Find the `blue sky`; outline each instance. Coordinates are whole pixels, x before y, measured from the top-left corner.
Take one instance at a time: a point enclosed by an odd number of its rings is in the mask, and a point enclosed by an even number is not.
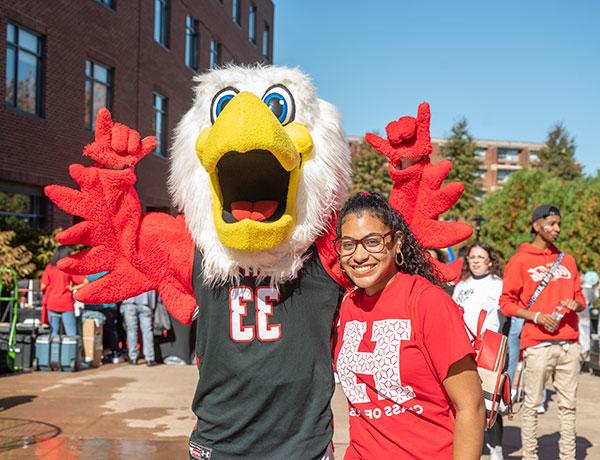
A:
[[[471,133],[475,138],[543,142],[552,125],[559,121],[564,123],[577,144],[576,159],[583,164],[585,173],[594,174],[600,167],[600,2],[585,0],[573,2],[549,0],[541,1],[418,1],[392,0],[368,2],[359,0],[275,0],[274,62],[278,65],[299,66],[314,79],[319,96],[337,105],[342,113],[347,134],[360,135],[373,130],[383,131],[389,121],[404,115],[415,115],[419,101],[428,101],[432,106],[432,137],[446,137],[454,123],[463,115],[468,120]]]

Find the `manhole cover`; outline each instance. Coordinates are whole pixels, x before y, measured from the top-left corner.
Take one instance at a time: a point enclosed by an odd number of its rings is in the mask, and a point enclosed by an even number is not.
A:
[[[0,452],[37,443],[54,437],[61,433],[60,428],[50,424],[32,420],[0,417]]]

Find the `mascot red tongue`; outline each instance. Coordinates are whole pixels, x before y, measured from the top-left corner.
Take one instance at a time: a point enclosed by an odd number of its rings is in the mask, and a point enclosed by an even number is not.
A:
[[[339,268],[333,245],[336,215],[345,200],[351,175],[351,157],[335,107],[316,97],[310,79],[298,70],[276,67],[231,67],[196,76],[195,101],[177,127],[171,152],[169,188],[182,215],[175,217],[159,213],[143,213],[135,189],[135,164],[154,148],[154,138],[141,139],[138,132],[112,120],[107,110],[99,111],[95,141],[83,150],[95,163],[88,167],[73,165],[69,171],[81,190],[49,185],[45,192],[58,206],[83,220],[57,237],[64,244],[84,244],[92,248],[60,262],[61,269],[79,274],[110,272],[77,292],[78,299],[92,304],[118,301],[155,288],[174,317],[182,322],[197,321],[196,352],[201,373],[192,408],[199,420],[190,438],[190,458],[264,458],[266,451],[273,458],[321,458],[332,439],[332,419],[329,404],[334,387],[330,346],[336,312],[348,282]],[[437,221],[460,197],[462,184],[441,184],[451,168],[449,162],[430,164],[429,105],[422,103],[416,118],[404,117],[387,125],[388,140],[367,134],[367,140],[390,160],[389,173],[394,183],[389,201],[400,211],[424,247],[446,247],[467,238],[472,231],[466,224]]]
[[[244,219],[249,219],[257,221],[264,221],[274,214],[278,207],[278,202],[270,200],[263,200],[254,202],[246,201],[240,201],[232,202],[231,207],[233,215],[237,221]]]

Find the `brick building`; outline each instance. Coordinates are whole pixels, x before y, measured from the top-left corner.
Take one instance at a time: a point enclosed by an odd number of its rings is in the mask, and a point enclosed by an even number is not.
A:
[[[48,228],[72,225],[72,219],[43,198],[42,187],[51,183],[74,184],[68,175],[68,164],[87,161],[81,158],[82,146],[92,141],[95,115],[100,107],[108,105],[115,119],[137,129],[143,136],[157,134],[158,148],[137,166],[139,197],[145,209],[169,210],[170,202],[165,183],[168,169],[167,156],[170,134],[192,101],[192,78],[195,73],[229,62],[244,63],[272,63],[274,6],[271,0],[59,0],[50,2],[31,0],[0,0],[0,28],[4,32],[0,47],[0,74],[5,84],[0,87],[0,96],[5,102],[0,109],[0,223],[6,224],[7,219],[25,220]]]
[[[482,193],[494,190],[500,186],[511,173],[524,167],[535,165],[538,160],[538,152],[545,144],[515,141],[485,140],[475,139],[476,153],[481,162],[477,174],[481,181]],[[348,136],[347,140],[353,155],[358,155],[365,142],[364,137],[356,136]],[[448,141],[445,139],[431,138],[433,150],[431,156],[431,162],[436,163],[442,159],[440,155],[440,147]]]
[[[510,174],[526,166],[531,166],[536,164],[538,160],[538,152],[545,145],[542,143],[535,143],[515,141],[487,140],[475,139],[476,149],[476,154],[481,162],[477,174],[481,181],[482,192],[492,191],[501,186]],[[446,142],[446,139],[438,139],[432,138],[433,151],[431,156],[432,162],[436,162],[440,160],[440,147]]]

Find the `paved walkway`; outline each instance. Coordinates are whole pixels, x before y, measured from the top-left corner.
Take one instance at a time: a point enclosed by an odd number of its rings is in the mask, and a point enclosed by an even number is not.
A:
[[[186,458],[187,437],[194,423],[190,407],[198,373],[194,366],[159,366],[151,368],[121,364],[106,366],[73,374],[40,372],[0,377],[0,459],[36,459],[59,460],[82,459],[104,460],[115,459],[173,459]],[[600,377],[581,375],[578,410],[578,458],[600,459]],[[558,426],[555,403],[551,401],[548,413],[540,417],[541,459],[557,459]],[[337,459],[342,459],[348,440],[348,424],[345,398],[338,387],[333,399],[336,432],[334,438]],[[506,424],[505,451],[509,459],[520,458],[518,418]]]

